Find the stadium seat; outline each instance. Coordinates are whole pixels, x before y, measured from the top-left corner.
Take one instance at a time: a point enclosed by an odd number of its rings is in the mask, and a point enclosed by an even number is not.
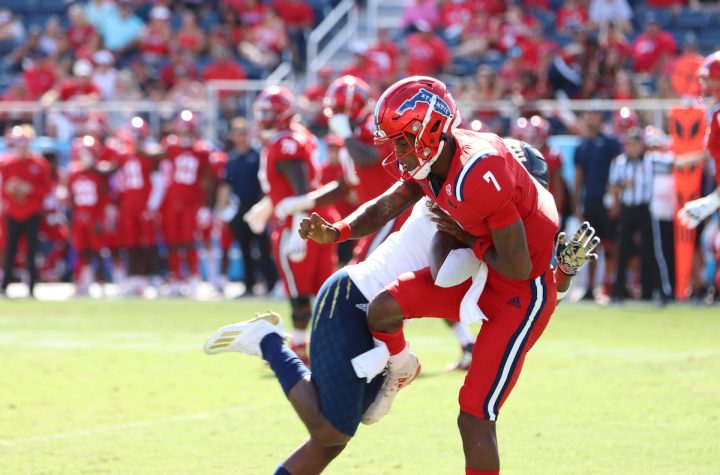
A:
[[[37,4],[37,0],[3,0],[0,5],[9,9],[16,14],[20,14],[29,13],[35,11]]]
[[[53,14],[57,14],[64,13],[68,8],[70,3],[66,0],[35,0],[37,5],[34,12],[38,13]]]
[[[540,24],[544,32],[553,32],[555,28],[555,15],[553,12],[545,10],[532,10],[532,16],[536,18]]]
[[[669,9],[652,8],[646,7],[645,8],[637,7],[634,11],[634,17],[635,29],[640,31],[643,29],[646,19],[649,14],[653,15],[656,19],[661,28],[666,29],[670,24],[673,18],[673,12]]]
[[[710,15],[703,11],[684,11],[673,19],[671,24],[675,28],[698,30],[702,29],[709,25],[710,21]]]
[[[704,30],[698,37],[698,45],[701,51],[705,54],[719,50],[720,50],[720,31],[713,29],[712,31]]]

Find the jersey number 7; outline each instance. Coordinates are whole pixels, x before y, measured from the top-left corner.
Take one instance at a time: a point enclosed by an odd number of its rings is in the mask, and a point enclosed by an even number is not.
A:
[[[500,185],[491,171],[487,171],[483,176],[484,180],[488,183],[492,183],[496,189],[497,191],[501,191]]]

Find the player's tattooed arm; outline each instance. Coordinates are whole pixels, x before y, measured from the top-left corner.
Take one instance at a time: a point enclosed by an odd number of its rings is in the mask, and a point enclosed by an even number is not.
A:
[[[532,262],[530,257],[524,225],[520,218],[513,223],[500,229],[491,230],[493,244],[485,253],[483,258],[487,264],[499,273],[509,278],[517,280],[524,280],[528,279],[531,272]]]
[[[290,183],[293,190],[294,195],[299,195],[307,193],[310,191],[310,184],[309,173],[306,164],[301,160],[283,160],[278,162],[277,163],[277,170],[281,173],[286,176]]]
[[[343,239],[358,239],[373,233],[379,229],[389,221],[400,214],[422,196],[422,192],[417,184],[402,182],[394,185],[382,195],[364,204],[354,212],[341,221],[349,228],[350,234],[343,237]],[[315,212],[308,218],[304,218],[300,224],[299,233],[303,239],[311,239],[319,243],[327,243],[336,242],[341,236],[339,228],[324,220]]]
[[[341,220],[349,225],[352,231],[352,238],[357,239],[374,233],[392,219],[396,217],[420,199],[423,195],[422,191],[417,184],[410,182],[398,182],[388,189],[385,193],[374,199],[365,203],[347,217]]]

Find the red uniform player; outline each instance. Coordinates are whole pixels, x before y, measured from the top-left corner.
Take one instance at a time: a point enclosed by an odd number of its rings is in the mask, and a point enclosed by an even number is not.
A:
[[[324,112],[329,120],[329,127],[333,133],[343,139],[344,147],[339,157],[343,172],[343,178],[305,197],[294,197],[276,208],[276,214],[289,214],[295,211],[306,210],[319,204],[327,204],[339,201],[347,197],[352,190],[361,204],[383,194],[399,175],[393,176],[382,166],[382,160],[393,152],[391,147],[374,145],[375,126],[371,110],[371,97],[370,88],[366,82],[354,76],[346,75],[337,79],[330,85],[324,100]],[[408,211],[391,220],[380,230],[358,241],[353,252],[353,262],[361,262],[391,233],[398,230],[409,215]]]
[[[162,164],[166,177],[167,188],[161,208],[162,231],[169,253],[169,264],[171,280],[176,281],[181,278],[182,259],[186,260],[189,273],[193,279],[199,275],[197,253],[194,247],[194,236],[197,225],[197,213],[207,202],[208,183],[210,171],[208,166],[210,150],[209,145],[197,139],[197,127],[195,115],[186,110],[180,113],[174,124],[175,134],[165,137],[164,144],[166,158]]]
[[[296,105],[291,92],[284,88],[273,86],[263,91],[256,100],[253,107],[256,122],[264,135],[259,174],[262,189],[274,205],[289,197],[310,192],[319,184],[320,168],[315,157],[317,144],[314,136],[295,119]],[[281,217],[275,216],[272,223],[271,247],[281,278],[292,305],[293,331],[293,349],[303,358],[306,354],[306,337],[305,329],[312,313],[310,298],[316,294],[322,284],[336,269],[337,257],[334,246],[324,246],[302,240],[296,230],[302,215],[296,214]],[[329,209],[317,209],[322,213],[329,213]]]
[[[94,167],[97,161],[98,151],[98,142],[90,136],[84,136],[74,143],[71,150],[71,171],[67,179],[67,188],[70,197],[72,244],[78,254],[74,274],[78,295],[87,295],[90,284],[94,277],[90,261],[101,250],[105,207],[106,203],[107,181]]]
[[[515,384],[527,352],[541,335],[554,310],[556,302],[556,283],[550,265],[559,218],[551,195],[521,165],[522,158],[538,152],[522,142],[507,142],[496,136],[457,128],[459,120],[453,99],[443,82],[427,77],[411,77],[396,83],[383,93],[375,109],[378,143],[393,143],[396,157],[388,163],[401,165],[404,179],[345,220],[331,225],[314,216],[302,223],[301,234],[321,242],[344,240],[369,234],[425,194],[462,227],[468,240],[462,243],[489,266],[487,282],[477,305],[486,318],[475,343],[472,363],[459,396],[461,411],[458,421],[465,451],[468,473],[483,470],[498,474],[499,464],[495,432],[495,421],[500,408]],[[391,353],[387,378],[378,397],[364,415],[371,423],[386,413],[397,391],[412,381],[419,371],[419,361],[409,350],[402,333],[402,314],[458,318],[458,298],[446,299],[428,270],[404,275],[377,295],[368,306],[368,322],[375,338],[385,343]],[[441,224],[440,231],[448,228]]]

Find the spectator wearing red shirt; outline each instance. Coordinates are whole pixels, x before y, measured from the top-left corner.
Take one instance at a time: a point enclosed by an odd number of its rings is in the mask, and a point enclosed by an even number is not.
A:
[[[171,31],[169,26],[170,10],[163,6],[154,6],[150,12],[150,23],[144,27],[139,40],[139,48],[144,61],[151,64],[157,64],[166,57],[169,52],[169,46],[171,35]]]
[[[635,71],[641,73],[649,73],[654,74],[661,70],[665,64],[675,53],[677,48],[676,43],[672,35],[661,29],[654,14],[647,14],[645,25],[644,32],[636,38],[632,45],[632,57],[635,63]]]
[[[424,75],[433,76],[442,73],[449,66],[451,59],[451,54],[444,41],[437,35],[433,31],[432,25],[425,20],[420,20],[415,23],[415,27],[419,32],[408,35],[405,40],[405,47],[408,58],[407,71],[409,75]]]
[[[258,0],[235,0],[227,3],[243,4],[240,6],[235,7],[242,24],[250,27],[261,23],[267,6]]]
[[[268,69],[274,68],[280,61],[281,53],[288,47],[289,39],[282,19],[273,8],[268,8],[265,12],[263,22],[252,27],[248,33],[245,39],[239,46],[240,53],[250,61],[255,64],[263,68]]]
[[[40,52],[36,52],[32,58],[28,61],[23,73],[23,80],[32,99],[36,100],[53,87],[57,80],[57,74],[54,66],[45,53]]]
[[[234,60],[226,47],[217,45],[212,48],[211,53],[213,60],[202,72],[202,77],[203,81],[218,80],[241,80],[246,79],[247,75],[243,67]],[[241,96],[238,91],[231,91],[220,91],[219,96],[221,100],[221,106],[232,106],[232,102],[229,98]]]
[[[397,70],[397,63],[399,52],[396,43],[390,35],[390,30],[386,29],[379,29],[378,32],[377,42],[367,50],[366,54],[367,60],[374,64],[379,72],[382,79],[381,87],[384,89],[395,81]]]
[[[90,39],[94,35],[96,35],[96,30],[87,20],[83,7],[79,4],[72,4],[68,10],[68,16],[70,21],[70,25],[67,32],[68,45],[71,51],[76,51]]]
[[[11,152],[0,162],[0,174],[2,185],[1,197],[5,213],[5,227],[7,231],[7,250],[4,268],[4,274],[0,290],[4,295],[11,280],[20,235],[25,235],[27,246],[26,262],[29,275],[29,293],[32,298],[37,275],[35,264],[40,220],[44,199],[50,188],[51,177],[48,164],[42,157],[32,154],[30,150],[30,143],[36,134],[31,126],[27,124],[11,128],[7,140]]]
[[[366,44],[360,40],[356,40],[351,43],[348,48],[352,54],[350,63],[341,70],[340,76],[349,75],[355,76],[363,79],[372,84],[376,84],[381,79],[382,74],[375,63],[369,60],[367,53],[368,49]]]
[[[287,29],[287,33],[290,40],[289,45],[293,54],[293,61],[296,67],[304,68],[304,63],[306,59],[306,49],[305,30],[309,30],[313,26],[315,19],[315,15],[313,10],[309,3],[304,0],[274,0],[272,6],[278,13],[284,22]]]
[[[80,59],[73,66],[74,77],[62,82],[55,88],[45,93],[40,100],[43,105],[47,107],[56,101],[77,101],[86,104],[100,100],[100,92],[96,85],[92,82],[93,66],[88,60]],[[61,112],[51,117],[51,123],[55,130],[56,136],[63,141],[69,141],[75,134],[76,129],[89,119],[86,112],[78,109]]]
[[[574,29],[583,28],[585,27],[588,21],[588,14],[587,7],[583,5],[582,6],[578,0],[566,0],[563,5],[558,11],[555,18],[555,26],[558,33],[567,34],[571,33]]]
[[[181,25],[178,32],[174,43],[183,50],[188,51],[197,56],[202,52],[205,47],[207,41],[204,31],[198,26],[196,17],[194,12],[189,10],[185,10],[182,15]]]
[[[181,47],[173,46],[170,51],[169,63],[162,67],[159,74],[160,83],[167,90],[171,89],[175,86],[178,73],[195,78],[199,77],[197,69],[189,56]]]
[[[440,20],[440,25],[447,38],[454,38],[461,34],[472,22],[475,14],[472,2],[468,0],[444,0],[440,2],[439,16]]]

